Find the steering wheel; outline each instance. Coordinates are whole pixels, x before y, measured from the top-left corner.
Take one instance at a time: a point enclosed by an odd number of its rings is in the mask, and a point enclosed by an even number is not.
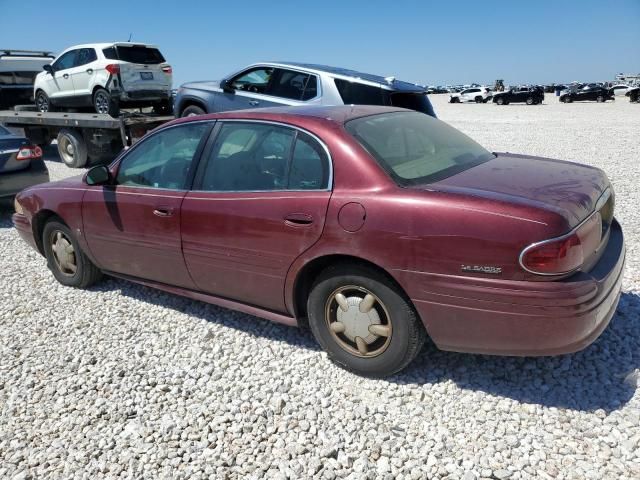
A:
[[[257,93],[259,92],[257,86],[253,85],[251,85],[248,87],[248,91],[250,92]]]

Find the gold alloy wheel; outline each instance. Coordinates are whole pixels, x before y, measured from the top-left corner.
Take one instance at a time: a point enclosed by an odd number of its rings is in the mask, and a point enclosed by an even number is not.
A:
[[[72,276],[76,273],[77,269],[76,257],[72,242],[70,240],[63,232],[56,230],[50,235],[50,244],[56,266],[61,273],[68,276]]]
[[[366,358],[374,357],[384,352],[389,346],[393,330],[391,318],[385,306],[377,296],[363,287],[350,285],[337,288],[328,298],[325,308],[325,319],[331,334],[341,348],[356,356]]]

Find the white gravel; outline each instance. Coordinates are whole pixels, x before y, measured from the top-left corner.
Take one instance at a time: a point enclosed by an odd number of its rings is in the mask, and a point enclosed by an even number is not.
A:
[[[331,365],[308,333],[114,279],[84,292],[58,286],[38,254],[28,248],[11,228],[9,208],[0,211],[0,478],[321,478],[578,479],[640,479],[640,396],[637,391],[640,362],[640,194],[636,184],[640,178],[640,106],[623,101],[563,105],[547,94],[547,104],[539,106],[448,105],[445,96],[433,96],[438,115],[493,150],[521,152],[579,161],[603,168],[613,181],[617,196],[617,214],[625,230],[628,254],[622,301],[611,325],[594,345],[575,355],[533,359],[505,358],[438,352],[431,344],[405,372],[386,381],[364,380]],[[49,161],[51,176],[55,179],[79,173]]]

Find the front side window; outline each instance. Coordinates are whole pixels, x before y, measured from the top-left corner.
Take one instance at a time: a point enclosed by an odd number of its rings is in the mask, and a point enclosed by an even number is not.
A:
[[[74,67],[76,57],[78,50],[72,50],[62,55],[53,65],[53,70],[58,71],[68,69]]]
[[[116,180],[117,185],[172,189],[186,189],[186,184],[192,161],[204,134],[210,128],[208,123],[190,123],[170,128],[153,135],[138,145],[129,153],[121,161]]]
[[[265,94],[269,85],[274,69],[270,67],[259,67],[243,72],[231,80],[231,85],[235,90],[246,91]]]
[[[325,189],[328,183],[329,173],[328,159],[322,147],[311,136],[293,129],[277,125],[254,123],[230,122],[223,125],[219,132],[203,171],[201,190],[208,191],[257,191]]]
[[[494,158],[494,155],[465,135],[443,122],[429,116],[415,112],[393,112],[354,119],[345,124],[346,129],[378,162],[383,169],[401,186],[408,186],[434,182],[451,176]]]

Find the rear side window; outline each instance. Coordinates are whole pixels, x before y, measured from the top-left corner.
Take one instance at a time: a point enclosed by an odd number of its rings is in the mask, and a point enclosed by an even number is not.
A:
[[[115,47],[117,58],[119,60],[131,63],[144,64],[158,64],[166,62],[164,58],[158,49],[139,45],[134,45],[130,46],[119,46]]]
[[[267,93],[274,96],[296,100],[308,100],[317,96],[317,78],[311,74],[281,69],[277,69],[274,74],[269,88]]]
[[[287,190],[315,190],[327,188],[329,176],[329,160],[322,146],[311,136],[293,129],[277,125],[253,123],[230,122],[223,125],[217,137],[208,160],[204,168],[200,189],[206,191],[235,191],[239,192]]]
[[[436,116],[431,103],[426,93],[412,93],[398,92],[390,94],[391,105],[424,113],[434,117]]]
[[[381,88],[348,81],[336,78],[334,81],[340,95],[344,104],[365,105],[386,105],[384,95]]]
[[[106,59],[117,60],[118,60],[115,47],[110,47],[103,49],[103,55],[104,55]]]

